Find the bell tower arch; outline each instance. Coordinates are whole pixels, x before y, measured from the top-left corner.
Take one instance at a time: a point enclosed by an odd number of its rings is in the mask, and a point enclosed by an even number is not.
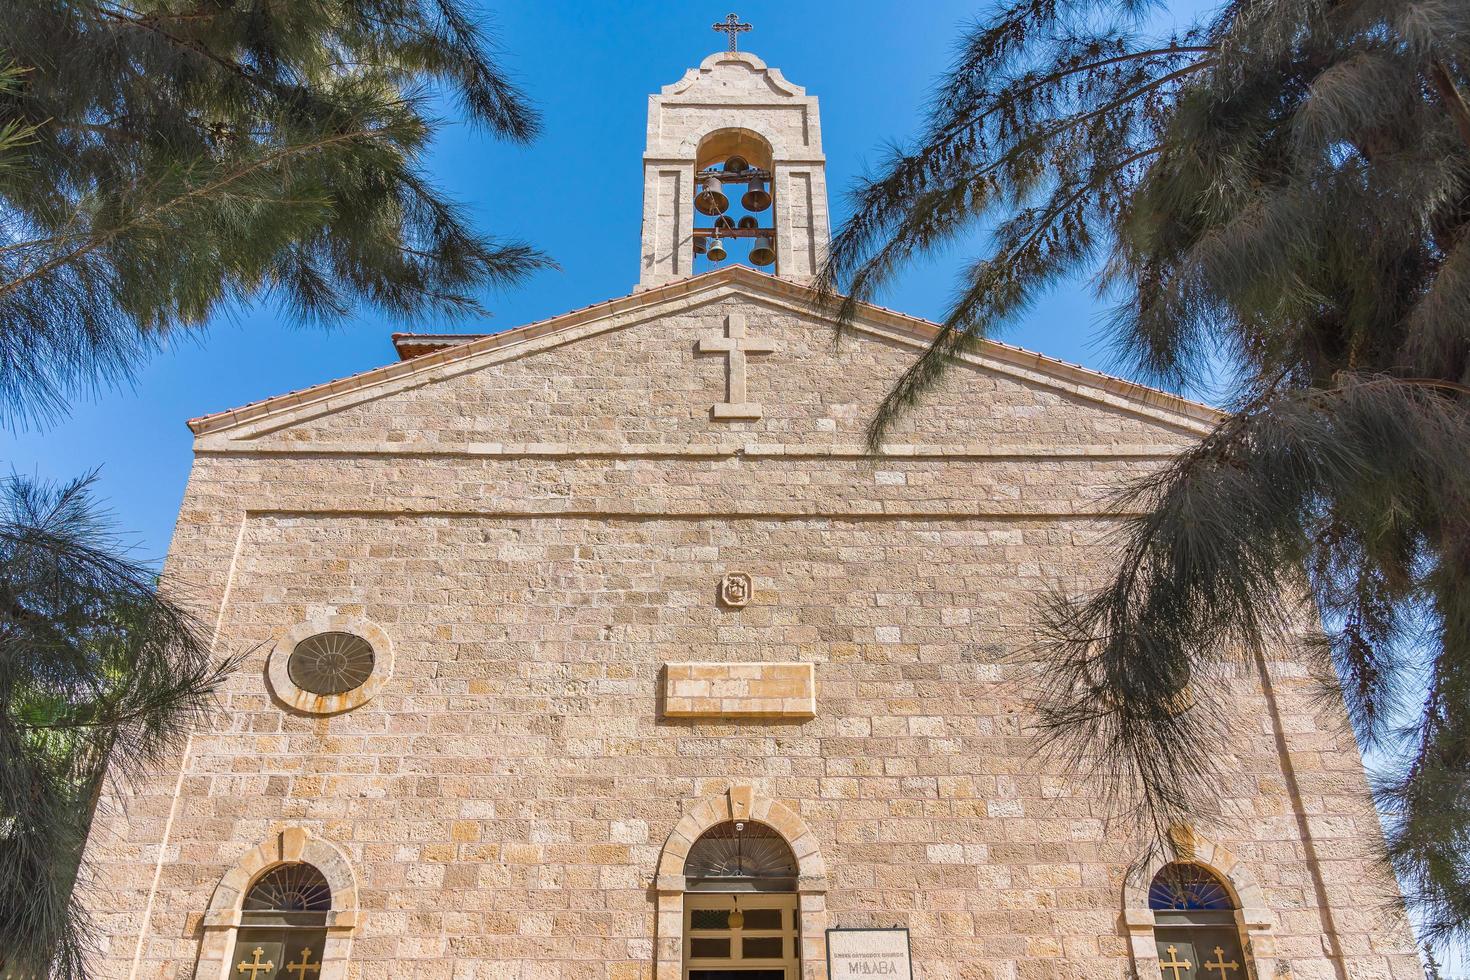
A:
[[[723,263],[746,263],[791,280],[809,283],[825,258],[829,240],[828,207],[818,101],[749,52],[729,51],[712,54],[677,82],[650,96],[645,154],[640,290],[691,276],[717,259],[711,247],[719,237]],[[738,220],[742,225],[721,236],[717,224],[735,226],[734,212],[751,212]]]

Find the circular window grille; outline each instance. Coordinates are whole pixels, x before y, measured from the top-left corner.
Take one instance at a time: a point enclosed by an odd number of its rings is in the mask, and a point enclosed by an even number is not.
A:
[[[1207,869],[1195,864],[1177,862],[1165,866],[1155,877],[1149,890],[1149,908],[1158,911],[1212,911],[1233,909],[1234,905],[1229,893],[1221,881]]]
[[[301,689],[320,696],[340,695],[359,687],[366,682],[372,673],[375,661],[373,648],[364,638],[345,632],[325,632],[308,637],[296,645],[289,656],[287,668],[290,681]]]
[[[321,872],[309,863],[285,864],[272,870],[256,882],[249,892],[243,907],[245,911],[322,912],[331,910],[331,889]]]

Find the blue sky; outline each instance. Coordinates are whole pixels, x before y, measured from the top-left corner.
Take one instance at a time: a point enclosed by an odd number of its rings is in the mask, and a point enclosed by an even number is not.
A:
[[[731,1],[590,3],[585,0],[509,0],[486,4],[509,65],[545,115],[545,133],[529,148],[498,143],[450,119],[425,166],[440,186],[467,206],[482,231],[530,241],[561,265],[515,291],[486,297],[493,319],[452,325],[435,319],[395,324],[368,310],[329,331],[284,324],[269,304],[229,312],[194,337],[181,337],[146,366],[132,386],[77,401],[68,419],[38,431],[0,432],[0,459],[17,472],[61,480],[101,466],[99,488],[140,556],[159,562],[166,551],[191,461],[191,439],[184,420],[364,370],[395,359],[388,335],[395,330],[500,330],[627,293],[637,279],[646,98],[725,43],[709,26],[729,12]],[[833,218],[846,216],[845,190],[882,156],[884,144],[913,135],[927,93],[952,56],[959,26],[986,12],[987,0],[928,0],[906,3],[852,0],[840,3],[741,0],[738,14],[756,27],[740,43],[820,99]],[[1117,371],[1098,339],[1099,304],[1083,282],[1051,294],[1002,337],[1009,342],[1093,367]],[[974,241],[908,270],[881,302],[930,319],[942,315],[958,269],[981,245]],[[1206,5],[1205,0],[1180,0],[1164,22]]]
[[[530,241],[561,265],[516,290],[486,297],[492,320],[452,325],[465,330],[502,330],[626,293],[637,279],[646,98],[726,42],[709,27],[728,12],[730,1],[589,3],[581,0],[506,0],[486,3],[509,65],[545,115],[545,133],[529,148],[496,142],[451,119],[425,166],[440,186],[468,207],[480,230]],[[142,555],[156,562],[167,549],[191,459],[187,419],[378,366],[395,358],[388,336],[395,330],[437,330],[452,326],[434,318],[398,324],[368,310],[331,329],[293,327],[267,304],[222,315],[199,334],[179,337],[141,372],[132,387],[77,401],[68,419],[38,431],[0,432],[0,457],[18,472],[62,480],[100,465],[100,489]],[[984,0],[932,0],[907,4],[861,0],[837,4],[753,1],[739,5],[741,18],[755,25],[741,43],[820,99],[834,218],[844,216],[846,191],[889,141],[908,138],[933,81],[951,61],[958,26],[976,17]],[[1011,342],[1090,366],[1107,367],[1107,358],[1091,344],[1097,306],[1083,285],[1053,295],[1004,337]],[[932,319],[943,312],[956,269],[974,249],[962,249],[913,269],[883,299],[883,304]]]

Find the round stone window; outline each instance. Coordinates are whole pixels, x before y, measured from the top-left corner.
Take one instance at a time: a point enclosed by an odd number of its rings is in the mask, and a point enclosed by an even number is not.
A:
[[[287,707],[307,714],[330,715],[357,708],[373,698],[392,675],[394,663],[392,644],[387,634],[376,625],[359,617],[321,616],[300,624],[279,638],[267,660],[267,675],[273,694]]]
[[[373,647],[366,639],[348,632],[330,631],[315,634],[297,643],[287,659],[287,674],[295,686],[318,696],[328,696],[344,694],[363,685],[372,674],[375,662]]]

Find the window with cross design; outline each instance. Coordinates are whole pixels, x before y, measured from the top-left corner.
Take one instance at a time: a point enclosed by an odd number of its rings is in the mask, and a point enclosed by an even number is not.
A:
[[[1253,975],[1248,964],[1237,915],[1237,904],[1222,880],[1206,867],[1188,862],[1174,862],[1161,869],[1152,882],[1149,893],[1149,905],[1155,916],[1155,936],[1162,980],[1249,980]]]
[[[325,943],[327,916],[332,904],[331,889],[321,872],[309,863],[281,864],[267,871],[251,886],[244,903],[230,966],[230,976],[239,980],[318,980]]]

